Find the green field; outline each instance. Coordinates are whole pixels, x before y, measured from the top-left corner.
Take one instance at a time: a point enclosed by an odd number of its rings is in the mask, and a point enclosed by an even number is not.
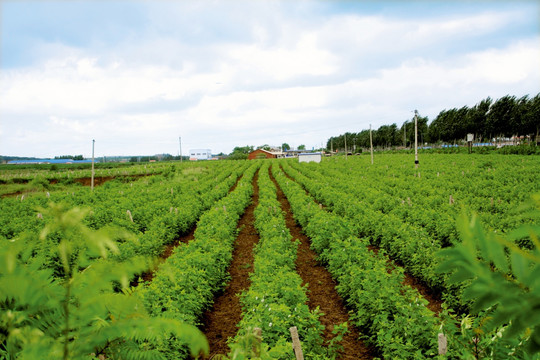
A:
[[[237,334],[230,338],[228,358],[262,358],[294,359],[289,328],[296,325],[306,358],[349,358],[340,342],[344,332],[337,323],[331,341],[327,338],[320,311],[309,307],[311,288],[298,277],[296,260],[299,242],[292,238],[285,220],[290,214],[307,237],[319,263],[328,271],[361,339],[370,354],[359,358],[412,359],[435,358],[540,359],[540,277],[538,240],[540,224],[540,159],[536,156],[489,154],[421,154],[418,169],[411,154],[376,154],[373,165],[368,155],[324,158],[321,163],[300,163],[295,159],[244,161],[174,162],[116,167],[99,166],[95,172],[96,185],[90,190],[91,168],[0,167],[0,359],[37,358],[91,359],[98,358],[189,358],[189,353],[210,352],[215,345],[205,341],[205,317],[230,282],[240,220],[250,204],[255,205],[253,225],[260,240],[253,248],[254,259],[242,264],[249,272],[250,286],[238,294],[242,313]],[[282,192],[290,205],[290,213],[280,208],[277,192]],[[441,333],[448,343],[447,353],[439,356]],[[252,328],[262,328],[262,340],[252,335]],[[178,240],[192,232],[190,240]]]

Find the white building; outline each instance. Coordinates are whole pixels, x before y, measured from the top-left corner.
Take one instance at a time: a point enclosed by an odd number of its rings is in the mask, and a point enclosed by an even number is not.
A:
[[[311,161],[319,163],[321,162],[322,154],[319,152],[315,153],[299,153],[298,156],[299,162],[311,162]]]
[[[190,160],[194,161],[199,160],[210,160],[212,157],[211,153],[211,149],[190,149],[189,152],[190,156]]]

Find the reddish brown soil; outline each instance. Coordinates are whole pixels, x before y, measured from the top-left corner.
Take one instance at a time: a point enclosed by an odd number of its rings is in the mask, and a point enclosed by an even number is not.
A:
[[[94,177],[94,186],[98,186],[102,184],[115,178],[116,177],[111,176],[108,176],[104,177]],[[73,180],[73,181],[81,184],[84,186],[91,186],[91,178],[78,178]]]
[[[108,176],[94,177],[94,186],[99,186],[103,184],[108,181],[118,178],[124,178],[128,179],[135,180],[141,177],[150,176],[155,174],[134,174],[132,175],[124,175]],[[91,186],[91,177],[87,177],[83,178],[77,178],[72,181],[82,184],[84,186]]]
[[[227,338],[236,336],[237,330],[237,325],[241,319],[242,311],[239,297],[236,295],[249,288],[250,284],[249,275],[253,268],[253,247],[259,242],[259,237],[254,226],[254,210],[258,203],[258,173],[253,180],[254,192],[252,202],[239,221],[238,227],[240,231],[235,243],[235,248],[233,252],[233,258],[229,270],[231,280],[222,294],[215,299],[214,306],[204,314],[202,321],[202,327],[210,347],[209,359],[218,354],[226,354],[230,351],[227,342]]]
[[[348,312],[342,300],[335,289],[336,284],[327,270],[316,261],[317,254],[310,247],[310,239],[303,233],[301,228],[296,222],[293,217],[289,202],[270,172],[270,177],[278,189],[277,193],[278,199],[285,214],[287,225],[294,239],[300,239],[300,243],[297,255],[297,270],[302,279],[304,284],[308,284],[308,305],[311,310],[319,307],[323,314],[320,318],[321,324],[325,325],[324,338],[329,341],[333,336],[332,331],[334,326],[347,321],[349,331],[344,337],[340,344],[344,348],[339,359],[372,359],[374,351],[359,340],[360,334],[358,330],[350,321]]]

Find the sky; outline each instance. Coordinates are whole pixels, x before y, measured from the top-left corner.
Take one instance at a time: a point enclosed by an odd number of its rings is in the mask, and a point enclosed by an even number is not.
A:
[[[309,149],[325,146],[329,137],[395,123],[399,126],[413,117],[414,110],[432,120],[444,109],[474,105],[489,96],[494,100],[507,95],[532,97],[540,92],[540,1],[306,1],[224,0],[104,1],[0,1],[0,156],[49,157],[80,154],[90,158],[94,139],[96,156],[173,154],[188,154],[189,149],[211,149],[213,153],[229,153],[237,146],[280,145],[287,142],[293,149],[303,144]]]

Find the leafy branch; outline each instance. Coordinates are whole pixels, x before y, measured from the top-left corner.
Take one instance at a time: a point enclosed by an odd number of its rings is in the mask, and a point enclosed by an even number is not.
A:
[[[532,354],[540,352],[540,244],[538,227],[526,226],[532,245],[532,250],[523,250],[512,241],[494,232],[486,231],[473,215],[470,219],[463,214],[457,224],[463,242],[454,247],[441,250],[443,260],[438,271],[452,273],[448,281],[455,283],[470,282],[463,295],[464,299],[473,303],[472,312],[478,315],[481,319],[476,328],[472,324],[472,320],[466,318],[462,322],[462,327],[476,329],[474,348],[477,349],[482,336],[492,338],[488,345],[495,349],[498,340],[512,343],[512,353],[521,348],[527,353]],[[540,195],[534,195],[533,199],[537,209],[540,209]],[[478,355],[479,351],[473,351]]]
[[[130,279],[150,267],[150,260],[138,256],[122,263],[108,259],[108,255],[118,252],[118,248],[107,231],[93,230],[84,225],[83,220],[88,211],[79,208],[67,209],[63,206],[51,204],[48,209],[42,210],[44,219],[48,222],[41,232],[38,240],[53,248],[62,268],[56,275],[48,257],[26,251],[33,245],[26,236],[0,243],[0,327],[0,353],[1,357],[26,359],[45,358],[79,359],[88,358],[96,354],[105,354],[109,358],[137,359],[142,358],[156,358],[155,352],[141,350],[139,344],[146,340],[172,336],[185,339],[192,353],[208,352],[208,345],[203,335],[195,327],[175,320],[150,317],[139,299],[127,291]]]

